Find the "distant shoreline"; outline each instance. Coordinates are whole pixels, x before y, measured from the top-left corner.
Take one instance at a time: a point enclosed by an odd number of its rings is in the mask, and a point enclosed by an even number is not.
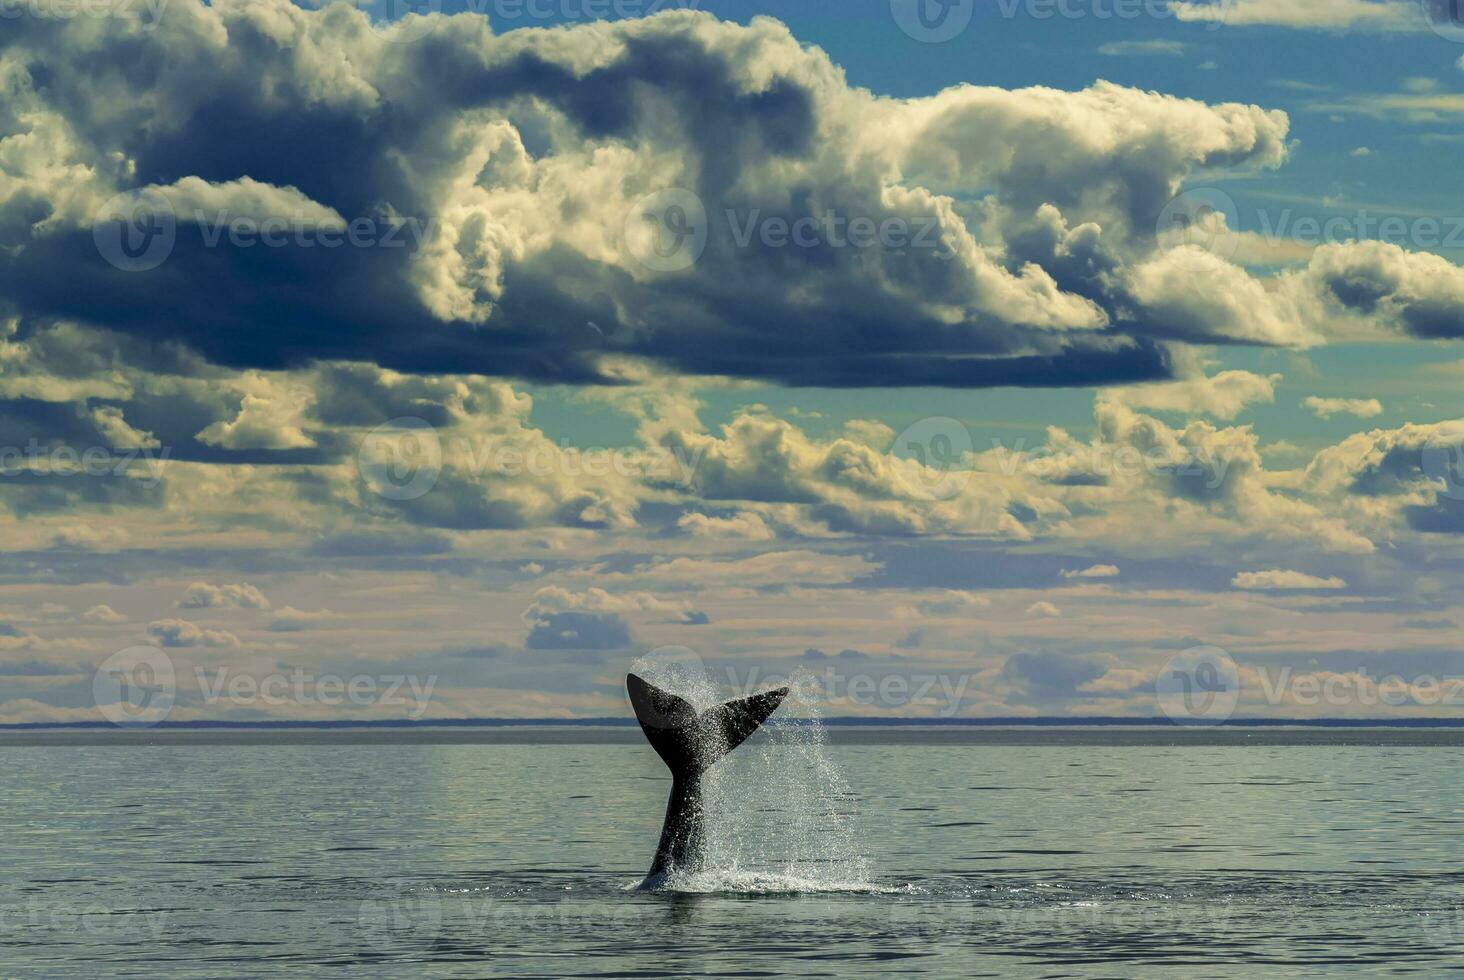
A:
[[[942,728],[951,727],[1003,728],[1020,727],[1049,728],[1172,728],[1186,730],[1200,728],[1383,728],[1464,729],[1464,717],[1405,719],[1356,719],[1334,718],[1302,719],[1241,718],[1204,726],[1182,724],[1163,717],[1058,717],[926,718],[893,717],[881,718],[843,716],[820,719],[822,726],[864,728],[898,727]],[[53,731],[152,731],[426,729],[499,728],[634,728],[635,718],[606,717],[577,719],[553,718],[501,718],[366,720],[345,719],[322,721],[284,720],[239,721],[235,720],[166,721],[150,725],[121,725],[106,721],[10,723],[0,724],[0,732]],[[801,723],[799,718],[786,723]]]

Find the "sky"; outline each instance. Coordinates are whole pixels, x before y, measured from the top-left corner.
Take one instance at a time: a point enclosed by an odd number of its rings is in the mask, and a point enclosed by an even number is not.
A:
[[[0,723],[625,717],[624,672],[641,657],[702,665],[736,694],[795,676],[834,715],[926,717],[1458,717],[1464,714],[1464,214],[1455,177],[1464,143],[1464,31],[1443,0],[851,0],[833,3],[645,0],[490,0],[298,6],[282,0],[4,0],[0,20]]]

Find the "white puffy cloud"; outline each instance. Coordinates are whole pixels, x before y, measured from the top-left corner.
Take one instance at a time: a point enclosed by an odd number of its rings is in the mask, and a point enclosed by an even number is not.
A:
[[[1180,21],[1217,23],[1227,26],[1277,26],[1307,29],[1340,30],[1371,30],[1389,32],[1410,32],[1426,29],[1426,23],[1418,5],[1407,0],[1237,0],[1182,0],[1170,4],[1170,8]]]
[[[687,512],[677,520],[677,527],[692,537],[752,540],[773,540],[777,534],[758,513],[747,511],[740,511],[730,516],[724,517],[708,515],[698,512]]]
[[[1110,564],[1096,564],[1080,570],[1064,570],[1062,574],[1064,578],[1075,579],[1094,579],[1111,578],[1119,576],[1120,570],[1118,566]]]
[[[239,640],[234,634],[223,630],[205,629],[194,623],[185,620],[173,618],[154,621],[147,626],[148,634],[162,646],[172,648],[207,647],[221,648],[239,646]]]
[[[1261,571],[1236,573],[1231,584],[1237,588],[1251,590],[1313,590],[1318,589],[1333,590],[1346,588],[1347,584],[1342,578],[1333,576],[1321,577],[1291,570],[1274,569]]]
[[[1173,382],[1108,389],[1107,396],[1137,409],[1207,415],[1226,420],[1233,419],[1252,404],[1274,402],[1275,386],[1281,379],[1280,375],[1262,375],[1240,370],[1228,370],[1210,377],[1200,376]]]
[[[202,582],[194,582],[189,585],[183,597],[178,603],[180,608],[246,608],[268,610],[271,604],[268,598],[257,588],[247,583],[235,583],[218,586]]]
[[[1362,418],[1369,418],[1382,414],[1383,408],[1379,399],[1362,399],[1328,398],[1316,396],[1307,396],[1301,403],[1303,407],[1307,408],[1320,418],[1325,419],[1337,414],[1347,414]]]
[[[127,621],[127,617],[105,604],[97,604],[87,609],[83,614],[82,619],[88,622],[106,624],[113,624]]]

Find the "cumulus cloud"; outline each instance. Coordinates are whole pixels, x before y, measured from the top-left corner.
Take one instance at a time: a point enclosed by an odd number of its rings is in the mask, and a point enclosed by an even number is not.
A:
[[[178,603],[179,608],[244,608],[268,610],[271,604],[267,597],[255,587],[247,583],[226,584],[218,586],[202,582],[195,582],[189,585],[183,597]]]
[[[98,604],[87,609],[83,614],[82,619],[88,622],[106,624],[114,624],[127,621],[127,617],[105,604]]]
[[[1251,590],[1305,590],[1324,589],[1328,590],[1343,589],[1347,587],[1347,583],[1339,577],[1321,577],[1291,570],[1271,569],[1273,570],[1237,573],[1231,584],[1237,588]]]
[[[1347,414],[1362,418],[1369,418],[1381,414],[1383,410],[1381,402],[1376,399],[1361,399],[1327,398],[1316,396],[1309,396],[1302,401],[1302,406],[1310,410],[1320,418],[1325,419],[1337,414]]]
[[[1234,418],[1252,404],[1274,402],[1275,386],[1281,379],[1280,375],[1265,376],[1242,370],[1230,370],[1208,377],[1201,376],[1173,382],[1116,388],[1108,391],[1108,396],[1138,409],[1208,415],[1227,420]]]
[[[223,630],[205,629],[194,623],[179,619],[164,619],[151,622],[147,628],[148,634],[162,646],[172,648],[211,647],[218,648],[239,646],[239,640],[234,634]]]
[[[181,342],[216,364],[269,370],[314,359],[369,359],[399,371],[515,374],[558,381],[604,380],[607,355],[644,357],[682,371],[837,384],[1082,384],[1164,377],[1169,367],[1149,324],[1118,322],[1128,298],[1102,286],[1112,268],[1151,248],[1155,219],[1185,177],[1198,168],[1267,169],[1286,159],[1286,114],[1238,104],[1210,105],[1100,82],[1080,92],[959,86],[925,98],[889,99],[850,86],[826,55],[765,17],[743,27],[693,12],[495,36],[481,16],[438,18],[429,44],[391,45],[344,5],[305,10],[277,0],[244,4],[172,4],[147,32],[126,23],[92,36],[83,20],[31,19],[10,43],[26,57],[7,61],[22,124],[39,137],[17,163],[15,189],[3,203],[20,226],[15,249],[0,254],[0,281],[29,317],[71,317],[153,340]],[[116,191],[145,191],[165,199],[177,231],[167,262],[148,273],[118,278],[92,244],[92,215]],[[700,255],[669,272],[637,258],[626,232],[657,192],[685,187],[706,219]],[[221,448],[309,448],[310,437],[278,392],[249,390],[231,418],[212,421],[199,438]],[[397,247],[307,248],[290,238],[356,226],[398,230]],[[218,217],[289,226],[281,246],[245,250],[219,236]],[[283,153],[280,133],[332,134],[331,158],[358,161],[352,168],[326,167],[297,145]],[[142,69],[96,82],[75,67],[126,59]],[[815,237],[812,247],[786,247],[766,230],[782,225]],[[961,210],[954,195],[991,189],[979,214]],[[153,112],[166,112],[169,128],[141,124]],[[219,145],[252,147],[221,163]],[[861,224],[880,230],[866,246],[855,232]]]
[[[1099,45],[1098,51],[1101,55],[1122,57],[1145,56],[1182,56],[1186,50],[1186,45],[1179,41],[1156,39],[1112,42]]]
[[[1208,22],[1232,26],[1276,26],[1306,29],[1342,30],[1371,30],[1389,32],[1409,32],[1423,30],[1427,25],[1419,6],[1409,0],[1288,0],[1278,3],[1273,0],[1196,0],[1171,3],[1170,8],[1180,21]]]
[[[763,517],[755,513],[743,511],[726,517],[708,515],[697,512],[689,512],[678,518],[677,527],[687,534],[695,537],[755,540],[771,540],[777,535],[767,524]]]
[[[1064,578],[1075,579],[1093,579],[1112,578],[1120,575],[1120,570],[1118,566],[1110,564],[1096,564],[1080,570],[1064,570],[1062,574]]]

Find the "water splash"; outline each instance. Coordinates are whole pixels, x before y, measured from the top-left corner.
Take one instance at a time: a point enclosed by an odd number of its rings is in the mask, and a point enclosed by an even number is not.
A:
[[[775,715],[745,744],[712,767],[703,778],[705,809],[705,842],[699,867],[676,871],[650,886],[663,890],[736,893],[867,892],[884,890],[870,879],[869,864],[858,848],[856,797],[828,751],[817,680],[803,671],[788,681],[790,692]],[[683,697],[700,711],[753,692],[725,690],[694,654],[683,649],[669,656],[662,652],[637,661],[632,669],[650,682]]]

